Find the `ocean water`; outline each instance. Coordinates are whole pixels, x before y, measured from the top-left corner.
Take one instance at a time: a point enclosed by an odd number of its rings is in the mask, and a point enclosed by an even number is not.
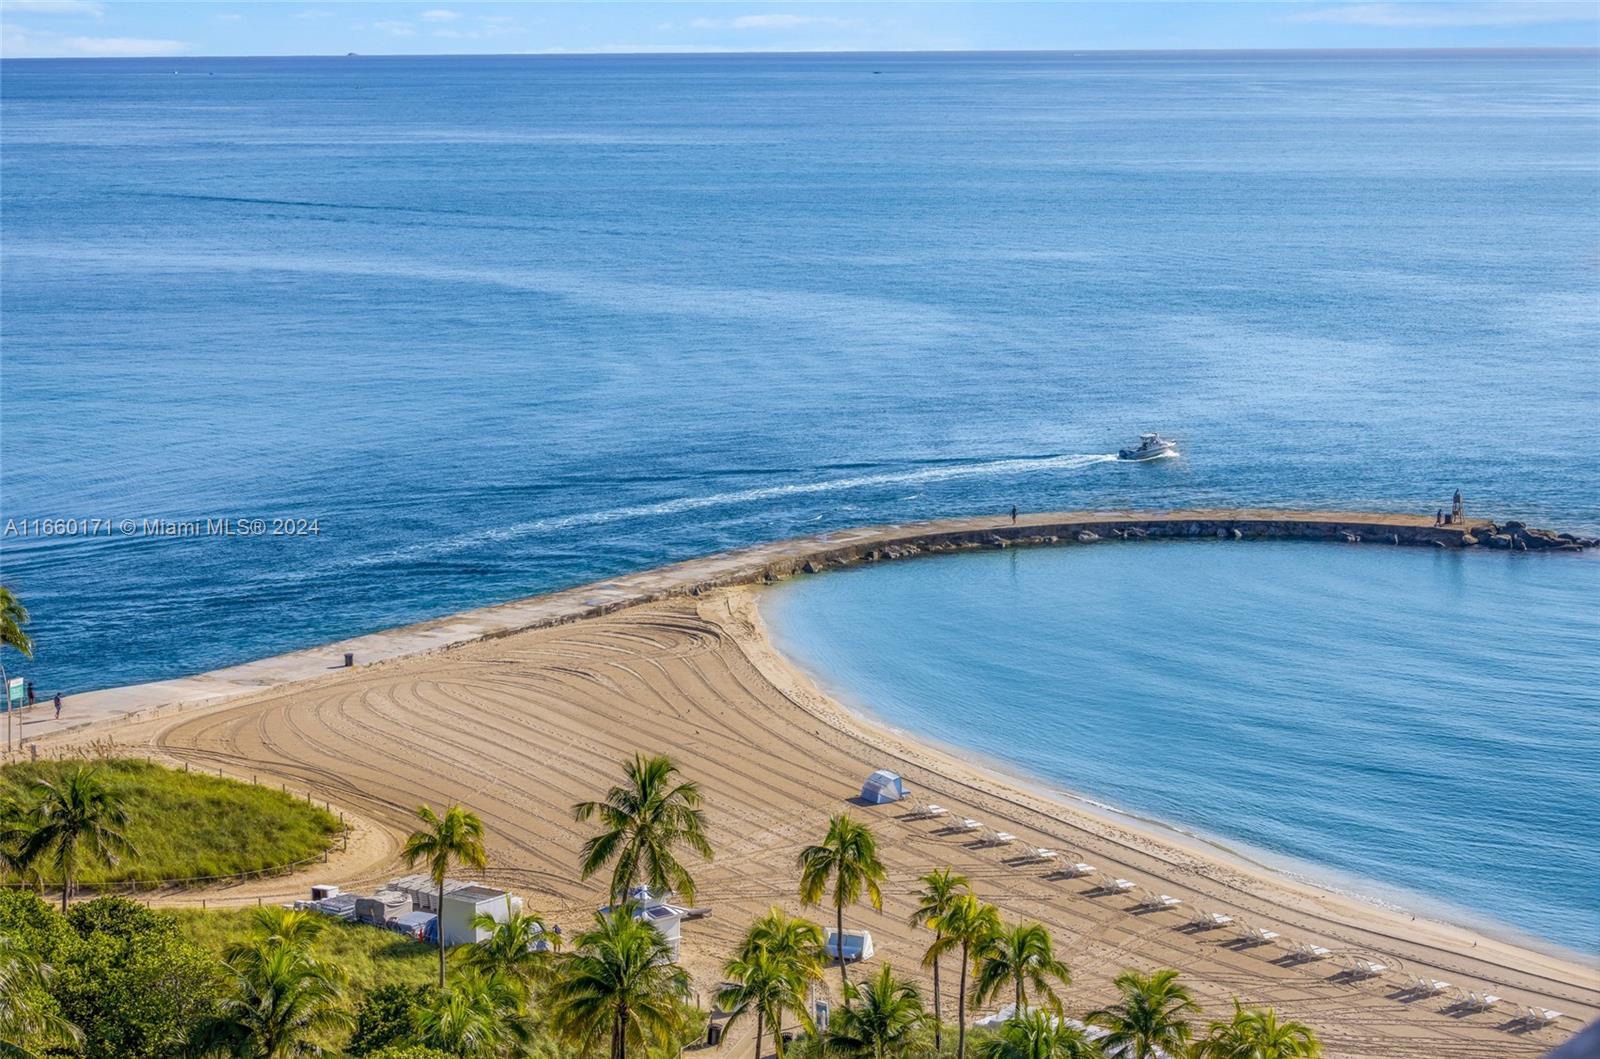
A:
[[[780,647],[843,699],[892,725],[982,754],[1046,784],[1213,839],[1317,881],[1444,918],[1502,924],[1594,957],[1600,953],[1600,824],[1594,780],[1600,766],[1600,557],[1518,555],[1284,542],[1152,542],[965,554],[848,570],[789,582],[763,596],[762,611]]]
[[[773,537],[871,522],[1009,509],[1245,503],[1432,510],[1458,486],[1472,509],[1600,532],[1600,80],[1595,53],[1523,55],[945,55],[234,59],[6,61],[0,69],[0,523],[101,519],[100,531],[0,538],[0,574],[34,610],[39,690],[72,692],[179,675]],[[144,519],[315,519],[317,535],[148,536]],[[1120,465],[1105,456],[1149,428],[1178,436],[1186,457],[1157,468]]]

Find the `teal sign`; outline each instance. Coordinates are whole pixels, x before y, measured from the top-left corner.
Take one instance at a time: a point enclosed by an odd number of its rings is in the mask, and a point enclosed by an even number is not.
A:
[[[25,699],[25,680],[21,678],[12,678],[8,681],[7,694],[9,708],[19,708]]]

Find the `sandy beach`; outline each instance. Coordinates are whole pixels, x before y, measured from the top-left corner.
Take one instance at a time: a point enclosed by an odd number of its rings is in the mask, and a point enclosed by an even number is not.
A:
[[[796,910],[794,857],[843,808],[876,828],[890,874],[882,914],[864,908],[848,913],[850,924],[872,930],[879,960],[913,973],[927,940],[905,925],[919,873],[951,864],[1008,917],[1037,918],[1051,929],[1073,972],[1068,1007],[1084,1011],[1111,997],[1110,979],[1123,968],[1179,967],[1210,1015],[1222,1016],[1236,996],[1314,1025],[1334,1057],[1538,1056],[1600,1012],[1600,973],[1576,962],[1345,898],[1247,868],[1148,828],[1097,815],[849,714],[772,648],[759,618],[760,587],[731,586],[347,670],[235,698],[99,723],[44,739],[42,753],[109,738],[124,749],[304,791],[346,813],[358,830],[350,849],[315,874],[162,897],[176,903],[239,903],[298,897],[314,877],[357,887],[396,873],[395,851],[417,803],[464,803],[482,815],[489,833],[490,880],[513,887],[569,930],[582,926],[603,895],[601,881],[577,879],[577,852],[589,832],[571,820],[569,806],[611,784],[624,757],[637,750],[667,753],[705,789],[716,862],[695,867],[699,900],[713,915],[687,925],[684,957],[703,996],[718,981],[720,963],[748,920],[774,903]],[[1099,868],[1097,878],[1120,876],[1185,901],[1179,910],[1141,911],[1133,899],[1017,861],[1016,847],[992,848],[899,806],[853,806],[863,776],[879,766],[899,770],[922,797]],[[1400,988],[1409,973],[1567,1013],[1552,1027],[1526,1032],[1505,1013],[1464,1013],[1445,998],[1417,999]],[[1298,941],[1377,960],[1390,968],[1382,978],[1354,982],[1331,961],[1295,963],[1285,946]],[[1274,944],[1243,948],[1229,928],[1197,932],[1188,926],[1195,907],[1280,933]]]

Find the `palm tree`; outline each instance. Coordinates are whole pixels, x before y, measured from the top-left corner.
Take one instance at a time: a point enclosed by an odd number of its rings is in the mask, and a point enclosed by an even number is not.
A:
[[[971,891],[967,877],[955,873],[949,867],[925,874],[920,878],[925,887],[919,894],[919,904],[910,919],[911,926],[926,925],[935,931],[935,940],[924,955],[923,966],[932,966],[934,1049],[936,1056],[942,1051],[942,1019],[940,965],[941,952],[937,951],[940,938],[937,922],[948,913],[958,895]]]
[[[225,967],[230,993],[220,1002],[218,1013],[198,1026],[190,1047],[202,1056],[227,1055],[257,1059],[277,1059],[314,1053],[313,1037],[344,1025],[349,1019],[344,1007],[344,982],[336,967],[322,963],[305,946],[264,942],[236,951]]]
[[[790,916],[778,907],[772,907],[768,912],[753,922],[736,953],[744,958],[758,949],[765,950],[787,961],[800,965],[806,977],[813,979],[819,977],[824,956],[824,936],[821,926],[807,919]]]
[[[462,967],[484,975],[497,974],[520,990],[525,1001],[531,994],[533,987],[549,978],[560,939],[537,914],[512,911],[503,922],[486,913],[479,913],[472,923],[477,930],[487,932],[487,936],[455,953]]]
[[[747,954],[735,957],[725,965],[724,974],[729,984],[719,991],[717,999],[718,1007],[731,1013],[727,1023],[728,1029],[747,1012],[754,1011],[756,1018],[755,1059],[762,1059],[765,1027],[772,1026],[775,1051],[778,1059],[783,1059],[784,1051],[781,1028],[784,1011],[793,1010],[799,1012],[803,1023],[810,1024],[805,1009],[806,980],[798,967],[785,963],[765,948],[756,947]]]
[[[457,805],[450,806],[441,817],[425,804],[416,810],[416,815],[425,826],[408,836],[401,852],[410,866],[426,860],[431,878],[438,890],[438,909],[442,917],[445,881],[452,863],[482,869],[486,866],[487,860],[483,844],[483,827],[478,815]],[[438,932],[439,958],[439,988],[445,986],[445,943],[441,917],[441,928]]]
[[[1132,1059],[1151,1059],[1159,1049],[1171,1055],[1178,1055],[1186,1051],[1192,1032],[1183,1014],[1200,1010],[1188,990],[1179,983],[1177,970],[1164,969],[1145,976],[1131,970],[1120,975],[1113,982],[1122,993],[1122,1002],[1090,1013],[1085,1021],[1106,1029],[1109,1033],[1100,1042],[1105,1051]]]
[[[623,902],[631,889],[641,881],[659,894],[672,889],[692,904],[695,890],[693,879],[677,858],[674,847],[685,843],[708,862],[714,854],[705,835],[700,790],[694,781],[673,782],[678,770],[666,756],[637,754],[626,767],[627,784],[610,788],[604,801],[586,801],[573,805],[574,818],[582,823],[597,815],[605,830],[587,841],[582,850],[581,875],[585,880],[615,860],[609,894],[613,904]]]
[[[961,956],[958,998],[958,1059],[965,1059],[967,978],[974,954],[1002,929],[997,908],[982,902],[971,892],[957,895],[946,913],[933,922],[936,939],[929,952],[936,958],[959,948]]]
[[[253,910],[251,917],[251,931],[248,940],[233,943],[224,952],[225,960],[246,954],[252,949],[264,946],[298,947],[307,950],[324,931],[327,920],[323,915],[302,909],[294,909],[277,906],[264,906]]]
[[[413,1014],[416,1043],[467,1059],[487,1059],[507,1055],[521,1055],[532,1037],[532,1024],[525,1011],[523,986],[501,974],[469,968],[455,974],[445,989],[431,993]]]
[[[26,608],[19,602],[11,589],[0,585],[0,646],[10,646],[27,658],[33,658],[33,643],[30,637],[23,631],[22,626],[30,622],[30,616]]]
[[[34,1059],[60,1049],[74,1051],[82,1036],[79,1030],[57,1012],[45,989],[52,974],[51,968],[36,958],[8,935],[0,934],[0,1055],[9,1059]]]
[[[1079,1028],[1066,1024],[1057,1016],[1041,1011],[1032,1011],[1006,1021],[997,1037],[983,1042],[978,1051],[979,1059],[1105,1059],[1106,1053]]]
[[[886,872],[877,855],[875,837],[868,827],[842,813],[832,817],[827,834],[822,843],[802,850],[798,858],[800,873],[800,898],[805,905],[819,904],[832,879],[831,899],[836,915],[836,949],[842,985],[848,987],[844,949],[843,908],[859,901],[864,890],[874,908],[882,910],[880,884],[886,877]],[[846,991],[846,1006],[850,996]]]
[[[596,927],[577,938],[574,951],[562,958],[558,976],[545,995],[545,1003],[555,1028],[585,1051],[602,1034],[610,1035],[610,1059],[625,1059],[629,1048],[649,1050],[670,1044],[684,1027],[683,1008],[689,987],[687,974],[673,962],[671,946],[653,926],[634,918],[634,908],[627,904],[596,914]]]
[[[1279,1022],[1272,1008],[1245,1009],[1236,998],[1233,1018],[1226,1022],[1212,1022],[1206,1039],[1199,1044],[1196,1050],[1197,1059],[1317,1059],[1322,1053],[1321,1045],[1310,1026],[1294,1021]]]
[[[845,985],[846,1006],[832,1018],[824,1044],[825,1051],[845,1056],[878,1059],[901,1054],[929,1018],[923,1007],[919,991],[913,983],[895,977],[891,966],[886,965],[863,986]]]
[[[134,855],[134,849],[121,829],[128,824],[120,797],[106,787],[96,769],[77,764],[53,782],[39,778],[29,787],[33,801],[16,836],[20,839],[18,852],[9,858],[24,869],[48,853],[53,866],[62,879],[62,910],[65,915],[79,868],[86,859],[116,865],[120,854]]]
[[[993,935],[977,954],[978,965],[975,986],[975,997],[979,1003],[995,998],[1008,983],[1013,989],[1014,1014],[1020,1015],[1026,1010],[1028,985],[1046,997],[1052,1010],[1059,1014],[1062,1004],[1052,985],[1052,980],[1066,986],[1071,981],[1068,966],[1054,956],[1051,936],[1041,924],[1018,922],[1009,928]]]
[[[753,977],[760,979],[763,972],[754,969],[758,961],[765,960],[772,971],[788,985],[786,992],[774,992],[769,997],[768,1011],[757,1010],[757,1040],[759,1049],[762,1021],[769,1025],[773,1035],[775,1052],[782,1059],[785,1050],[782,1035],[783,1018],[790,1009],[797,1013],[804,1028],[811,1030],[810,1016],[804,1005],[806,987],[823,976],[824,936],[821,927],[810,920],[790,916],[779,908],[774,907],[752,923],[727,970],[729,978],[742,985],[746,970],[754,970]],[[724,1009],[733,1010],[740,998],[730,994]]]

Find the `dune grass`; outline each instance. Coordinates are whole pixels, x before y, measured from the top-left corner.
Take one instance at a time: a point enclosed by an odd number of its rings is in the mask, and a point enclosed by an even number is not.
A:
[[[128,818],[126,833],[137,855],[122,858],[117,865],[85,864],[79,876],[80,885],[95,887],[234,875],[272,868],[316,857],[335,843],[340,825],[336,815],[280,790],[194,772],[171,769],[139,759],[112,758],[93,761],[45,761],[15,764],[0,768],[0,801],[9,796],[26,804],[28,786],[38,779],[54,780],[70,768],[86,765],[100,770],[105,785],[120,796]],[[45,862],[39,866],[47,885],[59,882]]]
[[[389,984],[418,985],[432,983],[436,974],[437,949],[389,930],[328,918],[326,928],[314,942],[316,955],[337,965],[349,978],[351,985],[362,991]],[[219,910],[173,909],[187,937],[208,950],[220,955],[231,942],[247,940],[250,933],[253,907]]]

